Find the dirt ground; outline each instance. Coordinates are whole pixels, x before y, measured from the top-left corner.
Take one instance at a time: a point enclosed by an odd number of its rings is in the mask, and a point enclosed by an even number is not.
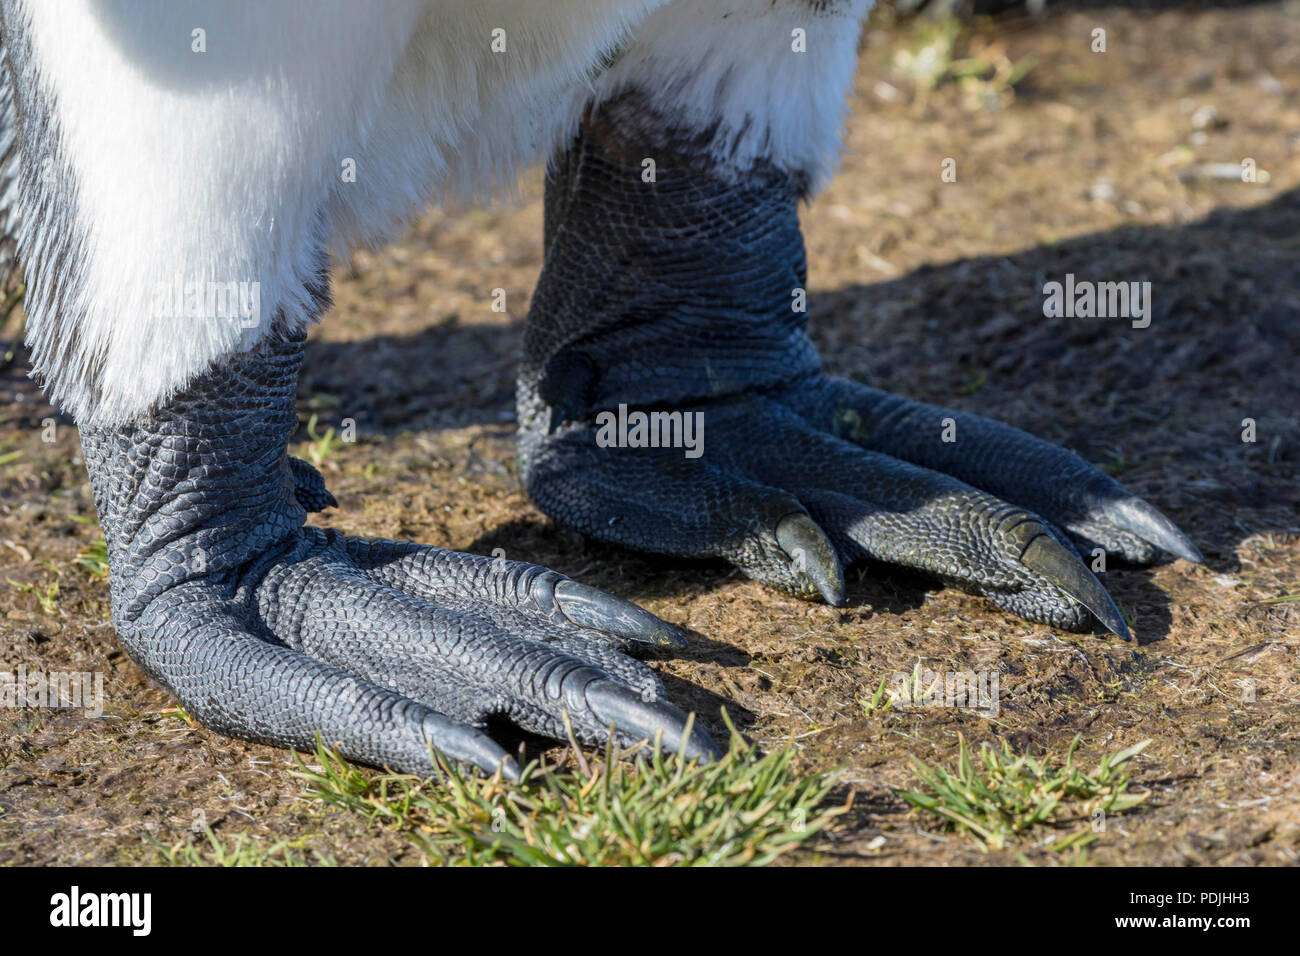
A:
[[[1152,795],[1137,811],[1114,819],[1088,853],[1099,864],[1282,864],[1300,861],[1300,402],[1300,2],[1229,10],[1094,10],[977,24],[962,46],[1034,68],[1014,87],[944,83],[927,93],[905,75],[896,54],[918,46],[914,29],[881,25],[865,41],[841,175],[803,212],[810,260],[811,328],[831,370],[920,399],[1003,419],[1075,449],[1169,513],[1202,547],[1207,563],[1109,569],[1102,579],[1133,621],[1137,645],[1022,623],[981,599],[882,567],[851,574],[847,609],[812,605],[765,589],[723,566],[654,559],[577,539],[555,528],[519,490],[513,446],[513,365],[541,253],[541,174],[526,177],[521,204],[425,214],[400,242],[335,269],[336,307],[313,335],[300,392],[303,421],[317,413],[320,429],[354,418],[358,441],[331,449],[320,466],[342,507],[324,520],[348,532],[402,538],[542,563],[629,598],[686,629],[694,644],[682,656],[653,658],[673,697],[721,731],[720,705],[758,742],[796,741],[804,768],[843,766],[855,809],[801,862],[919,864],[1053,863],[1033,841],[993,854],[911,812],[889,789],[915,783],[908,756],[952,766],[959,731],[971,742],[1006,739],[1019,751],[1061,751],[1080,733],[1086,762],[1150,737],[1134,777]],[[286,752],[232,741],[184,721],[171,699],[119,650],[110,625],[107,584],[76,560],[99,535],[75,429],[59,418],[52,443],[41,440],[50,410],[26,376],[22,353],[0,378],[0,669],[104,672],[105,715],[45,709],[0,710],[0,863],[157,862],[150,836],[170,845],[204,822],[220,833],[299,837],[352,864],[404,858],[402,838],[305,802]],[[1001,707],[996,717],[951,707],[902,708],[869,717],[860,702],[888,677],[920,663],[925,670],[998,672]],[[1080,278],[1152,281],[1156,314],[1146,330],[1117,319],[1043,319],[1041,285],[1070,271]],[[1222,171],[1249,156],[1259,172],[1252,184]],[[1090,51],[1093,28],[1107,29],[1107,53]],[[507,290],[508,314],[490,311],[495,287]],[[944,159],[956,160],[957,182],[940,181]],[[1255,442],[1242,441],[1245,418],[1255,420]]]

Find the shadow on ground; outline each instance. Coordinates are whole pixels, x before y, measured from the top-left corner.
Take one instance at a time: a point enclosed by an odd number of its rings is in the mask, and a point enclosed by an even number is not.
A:
[[[1121,228],[1007,256],[970,258],[917,270],[897,280],[814,293],[810,325],[830,370],[904,395],[994,417],[1074,449],[1165,510],[1195,538],[1215,571],[1236,571],[1235,546],[1245,534],[1296,529],[1299,502],[1292,459],[1300,429],[1294,364],[1300,345],[1300,191],[1289,191],[1254,209],[1222,209],[1189,226]],[[369,433],[390,434],[420,428],[498,424],[513,418],[512,361],[519,347],[520,322],[505,327],[441,324],[412,334],[309,346],[301,387],[303,397],[327,392]],[[1124,318],[1043,318],[1043,285],[1068,274],[1095,281],[1150,281],[1154,306],[1149,328],[1135,328]],[[677,594],[690,575],[655,573],[683,562],[647,557],[565,535],[555,548],[646,567],[627,576],[638,600]],[[888,612],[918,606],[937,585],[892,569],[871,568],[850,578],[850,599]],[[1146,609],[1140,638],[1145,644],[1163,639],[1171,622],[1167,602],[1146,570],[1124,568],[1130,596]],[[467,550],[526,554],[538,547],[537,534],[563,535],[540,519],[512,522],[483,533]],[[716,562],[690,562],[705,582],[729,574]],[[1242,441],[1247,418],[1255,421],[1255,442]]]

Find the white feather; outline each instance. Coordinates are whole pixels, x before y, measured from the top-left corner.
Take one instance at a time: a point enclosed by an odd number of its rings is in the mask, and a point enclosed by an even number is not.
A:
[[[831,0],[822,4],[805,0],[677,0],[648,17],[613,67],[598,79],[597,101],[633,88],[646,96],[657,113],[686,129],[714,132],[708,147],[720,168],[742,174],[760,159],[784,169],[806,173],[814,190],[824,184],[836,166],[847,95],[851,88],[861,26],[874,0]],[[571,108],[582,110],[588,100],[583,98]]]
[[[832,165],[864,0],[851,0],[840,14],[816,13],[799,0],[581,0],[423,0],[315,0],[311,5],[187,0],[26,0],[20,12],[42,88],[61,133],[61,153],[77,187],[65,227],[83,240],[74,260],[61,313],[29,315],[34,364],[54,399],[82,423],[113,424],[140,415],[225,357],[252,346],[278,319],[295,326],[315,318],[310,292],[326,244],[341,252],[359,242],[383,239],[414,209],[448,191],[480,192],[547,154],[573,130],[585,104],[633,85],[651,93],[658,109],[682,124],[717,130],[713,149],[737,170],[761,157],[820,176]],[[256,316],[178,315],[172,290],[199,282],[256,291]],[[612,70],[592,81],[600,57],[626,41],[626,50]],[[39,252],[51,237],[24,234],[19,249]],[[808,53],[791,51],[793,28],[806,28]],[[343,180],[346,161],[355,163],[356,181]],[[207,52],[194,51],[199,29]]]

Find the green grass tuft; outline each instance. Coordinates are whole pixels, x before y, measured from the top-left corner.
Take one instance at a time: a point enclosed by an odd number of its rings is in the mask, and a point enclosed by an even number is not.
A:
[[[649,757],[633,760],[611,742],[602,760],[590,764],[574,745],[581,769],[570,773],[536,760],[524,767],[519,783],[465,772],[439,759],[442,781],[392,774],[374,776],[361,772],[324,747],[316,748],[320,771],[303,767],[298,774],[310,784],[309,796],[403,831],[430,862],[463,865],[567,866],[576,865],[673,865],[758,866],[771,863],[825,829],[848,806],[823,806],[838,774],[796,777],[791,768],[793,753],[789,745],[766,755],[744,741],[732,728],[730,748],[722,760],[704,766],[662,753],[657,743]]]
[[[1084,847],[1096,840],[1107,814],[1123,812],[1144,800],[1148,794],[1128,794],[1129,774],[1122,768],[1152,742],[1148,739],[1103,759],[1095,772],[1088,773],[1076,766],[1074,757],[1082,737],[1076,736],[1068,749],[1063,766],[1057,767],[1050,754],[1042,759],[1014,755],[1005,740],[999,749],[983,744],[978,765],[969,752],[964,738],[959,735],[958,765],[955,774],[912,758],[915,770],[928,792],[895,790],[902,799],[922,811],[937,816],[953,829],[963,830],[975,837],[986,849],[1002,849],[1012,839],[1040,826],[1067,831],[1043,844],[1053,851]]]
[[[165,864],[179,866],[220,867],[300,867],[310,865],[336,865],[333,858],[314,850],[306,851],[294,841],[283,840],[267,845],[245,833],[237,833],[228,842],[217,835],[206,825],[202,830],[204,839],[196,842],[193,836],[188,837],[185,843],[167,846],[151,837],[147,837]]]
[[[334,427],[327,427],[322,433],[318,427],[318,415],[313,412],[310,417],[306,429],[310,440],[304,444],[306,456],[314,466],[318,467],[342,445],[342,440],[336,433]]]
[[[106,542],[101,534],[94,542],[78,551],[74,564],[93,579],[106,579],[109,572],[109,567]]]
[[[887,677],[882,677],[880,684],[871,697],[858,697],[858,702],[865,716],[870,717],[882,715],[890,710],[893,704],[893,700],[886,692]]]

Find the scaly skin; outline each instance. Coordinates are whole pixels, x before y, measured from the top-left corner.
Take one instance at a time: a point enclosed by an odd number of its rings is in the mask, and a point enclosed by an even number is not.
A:
[[[662,732],[666,748],[707,759],[717,751],[701,729],[683,739],[687,716],[665,701],[662,684],[650,669],[618,651],[631,641],[680,645],[678,632],[638,607],[536,566],[387,541],[362,539],[304,525],[306,513],[334,503],[316,469],[285,452],[297,424],[294,394],[304,339],[272,333],[257,349],[212,372],[141,423],[119,430],[82,429],[83,448],[108,549],[114,624],[126,650],[204,725],[232,736],[301,749],[311,749],[318,736],[351,759],[426,776],[437,772],[432,751],[488,771],[518,772],[507,753],[482,730],[488,715],[499,714],[534,733],[563,738],[566,712],[579,740],[602,744],[612,723],[624,746]]]
[[[793,297],[805,284],[805,257],[796,210],[804,185],[800,177],[766,165],[738,177],[704,166],[688,134],[676,132],[632,93],[588,115],[575,142],[549,168],[546,186],[546,258],[527,323],[518,392],[521,466],[526,487],[539,506],[557,521],[601,540],[668,555],[724,557],[755,579],[793,592],[842,602],[844,564],[867,558],[910,567],[981,594],[1024,618],[1076,631],[1092,627],[1094,616],[1120,637],[1130,636],[1119,610],[1070,545],[1101,546],[1125,561],[1150,563],[1159,548],[1199,561],[1197,549],[1168,519],[1073,453],[998,422],[913,402],[824,374]],[[703,413],[703,456],[688,460],[680,448],[599,447],[596,416],[619,406]],[[656,182],[642,180],[643,157],[656,160]]]

